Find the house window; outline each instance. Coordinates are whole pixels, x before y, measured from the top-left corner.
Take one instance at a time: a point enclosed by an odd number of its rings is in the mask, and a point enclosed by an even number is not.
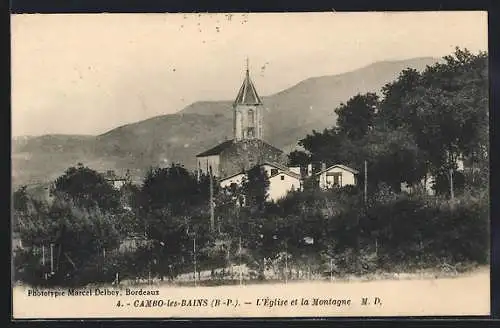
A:
[[[271,174],[272,176],[278,174],[278,169],[272,168],[271,170]]]
[[[284,175],[281,175],[281,180],[284,180],[285,179]]]

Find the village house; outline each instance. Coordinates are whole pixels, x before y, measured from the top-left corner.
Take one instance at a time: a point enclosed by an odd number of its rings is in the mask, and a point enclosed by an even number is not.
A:
[[[298,191],[302,190],[302,184],[300,175],[289,170],[284,171],[280,171],[269,177],[269,188],[268,192],[270,200],[275,201],[285,197],[289,192],[294,191]]]
[[[222,189],[223,188],[228,188],[232,186],[232,185],[241,186],[246,175],[244,172],[240,172],[227,177],[220,180],[219,183]]]
[[[268,192],[270,200],[275,201],[285,197],[289,191],[293,191],[302,190],[302,182],[300,172],[298,173],[296,172],[296,168],[293,168],[294,171],[287,167],[278,163],[268,162],[264,162],[261,166],[265,172],[269,180],[269,188]]]
[[[113,170],[107,170],[105,174],[104,175],[105,180],[111,184],[114,188],[118,190],[122,188],[121,187],[127,183],[128,179],[127,177],[118,176]]]
[[[322,189],[326,189],[334,187],[342,187],[350,185],[354,186],[357,185],[357,176],[359,173],[358,171],[352,168],[340,164],[337,164],[327,167],[324,164],[320,171],[315,174],[318,179],[318,186]]]
[[[400,185],[401,191],[411,194],[412,193],[423,191],[430,195],[435,195],[436,193],[434,186],[436,181],[436,177],[429,172],[420,180],[416,184],[410,185],[404,181]],[[457,158],[456,163],[456,171],[463,174],[472,172],[477,173],[479,170],[479,168],[475,167],[465,159],[463,158]]]
[[[268,196],[268,200],[272,201],[276,201],[286,196],[289,191],[302,190],[301,175],[278,163],[266,162],[260,165],[263,170],[269,179]],[[224,178],[219,181],[221,187],[226,188],[234,184],[240,187],[245,177],[245,172],[241,172],[225,178]]]

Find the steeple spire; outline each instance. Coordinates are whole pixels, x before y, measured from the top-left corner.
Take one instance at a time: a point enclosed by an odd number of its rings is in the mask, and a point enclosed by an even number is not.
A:
[[[249,60],[247,56],[246,61],[246,69],[244,81],[233,104],[234,114],[233,128],[234,132],[234,140],[258,139],[262,139],[263,133],[263,121],[262,102],[250,78],[249,67]]]
[[[247,56],[246,61],[246,73],[245,78],[241,87],[235,100],[234,105],[261,105],[262,102],[250,78],[249,67],[249,60]]]

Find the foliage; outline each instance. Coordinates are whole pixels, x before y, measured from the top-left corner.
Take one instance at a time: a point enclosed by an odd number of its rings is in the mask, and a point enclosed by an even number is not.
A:
[[[252,211],[252,213],[258,211],[263,211],[268,196],[269,180],[266,173],[262,167],[263,166],[253,166],[247,173],[242,184],[242,191],[245,196],[245,200],[246,204]]]
[[[119,205],[119,194],[99,173],[80,165],[68,169],[63,175],[56,180],[51,191],[55,199],[51,204],[36,200],[26,195],[24,190],[20,190],[15,200],[19,209],[14,215],[17,226],[16,230],[23,244],[27,245],[24,252],[36,252],[40,253],[40,249],[45,249],[48,263],[49,249],[52,249],[52,258],[55,263],[55,274],[48,283],[59,284],[69,277],[80,274],[88,264],[92,262],[95,255],[117,247],[122,236],[120,227],[121,209]],[[50,269],[46,264],[43,269],[45,273],[50,273]],[[43,270],[41,268],[32,270]]]
[[[26,186],[21,186],[20,188],[16,190],[13,194],[13,209],[16,211],[27,211],[28,207],[29,198],[26,188],[27,190]]]
[[[463,160],[471,167],[468,184],[475,183],[477,179],[485,182],[487,173],[488,125],[488,69],[486,53],[473,54],[466,49],[457,48],[453,54],[444,57],[444,62],[429,66],[421,73],[412,69],[403,70],[396,80],[383,86],[381,99],[370,93],[364,95],[358,94],[336,109],[338,116],[337,126],[320,132],[314,131],[299,142],[314,163],[343,164],[361,170],[364,160],[368,161],[369,185],[372,191],[382,181],[398,191],[402,182],[413,186],[418,183],[429,173],[435,175],[440,183],[450,170],[459,178],[457,162]],[[440,192],[450,188],[451,180],[447,189],[440,184],[437,189]],[[299,158],[300,154],[294,152],[290,159]],[[457,186],[463,183],[457,180]]]
[[[334,111],[338,116],[337,121],[337,125],[339,128],[341,133],[345,135],[350,139],[355,140],[364,137],[373,126],[375,118],[375,112],[379,102],[378,97],[375,93],[368,93],[363,95],[359,94],[348,100],[346,104],[342,104]]]
[[[24,187],[13,192],[14,230],[25,246],[15,253],[16,278],[31,284],[83,285],[92,282],[111,282],[118,272],[122,278],[166,277],[173,279],[182,273],[223,268],[227,273],[234,264],[245,264],[257,278],[264,279],[270,269],[277,271],[280,279],[316,275],[363,274],[380,271],[408,271],[430,267],[487,264],[489,251],[488,196],[487,54],[474,55],[466,50],[458,49],[441,63],[429,67],[421,73],[411,69],[404,70],[397,79],[383,88],[381,98],[374,94],[358,94],[337,109],[338,125],[320,132],[314,131],[299,142],[305,150],[292,152],[289,157],[290,165],[304,167],[312,161],[317,171],[321,164],[344,164],[364,172],[364,161],[368,163],[368,198],[365,203],[362,185],[322,190],[315,188],[314,179],[304,181],[304,190],[291,192],[276,203],[266,202],[270,180],[260,166],[249,169],[242,184],[221,188],[213,177],[196,175],[179,165],[148,170],[140,187],[129,183],[117,191],[99,173],[81,165],[70,168],[54,182],[52,203],[35,200]],[[418,188],[407,194],[400,191],[401,182],[417,186],[428,173],[434,174],[436,195],[432,197]],[[123,251],[121,246],[130,238],[141,241],[135,249]],[[51,246],[54,253],[54,274],[45,280],[43,275],[51,271],[48,256]],[[215,204],[215,230],[210,229],[210,200]],[[450,169],[453,175],[454,199],[447,197],[451,186]],[[464,159],[464,170],[457,170],[456,159]]]
[[[293,150],[288,156],[288,165],[291,166],[298,166],[302,168],[306,167],[311,161],[311,159],[310,155],[306,152],[298,150]]]
[[[141,206],[145,209],[151,210],[167,208],[175,215],[182,215],[193,208],[201,206],[207,200],[208,190],[207,180],[203,178],[199,184],[195,175],[179,165],[172,164],[169,168],[158,168],[149,170],[145,176],[141,191]]]
[[[92,207],[96,206],[105,211],[116,211],[119,207],[119,194],[110,183],[107,182],[103,175],[89,168],[80,164],[76,167],[71,167],[66,170],[65,174],[56,179],[51,191],[53,195],[73,201],[77,206],[86,207]]]

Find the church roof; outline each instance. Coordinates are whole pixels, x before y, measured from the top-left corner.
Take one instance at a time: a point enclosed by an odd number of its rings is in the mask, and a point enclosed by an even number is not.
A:
[[[236,98],[233,106],[240,105],[261,105],[262,102],[250,78],[249,70],[247,67],[245,78]]]
[[[202,157],[218,155],[224,151],[234,146],[241,145],[245,146],[245,144],[250,145],[254,145],[260,147],[264,147],[268,149],[272,149],[273,151],[282,153],[283,151],[269,144],[262,140],[258,139],[253,139],[237,141],[232,139],[223,142],[195,156],[198,157]]]
[[[230,148],[233,144],[233,140],[228,140],[221,143],[216,146],[205,151],[195,156],[198,157],[204,157],[209,156],[218,155],[223,151],[228,148]]]

